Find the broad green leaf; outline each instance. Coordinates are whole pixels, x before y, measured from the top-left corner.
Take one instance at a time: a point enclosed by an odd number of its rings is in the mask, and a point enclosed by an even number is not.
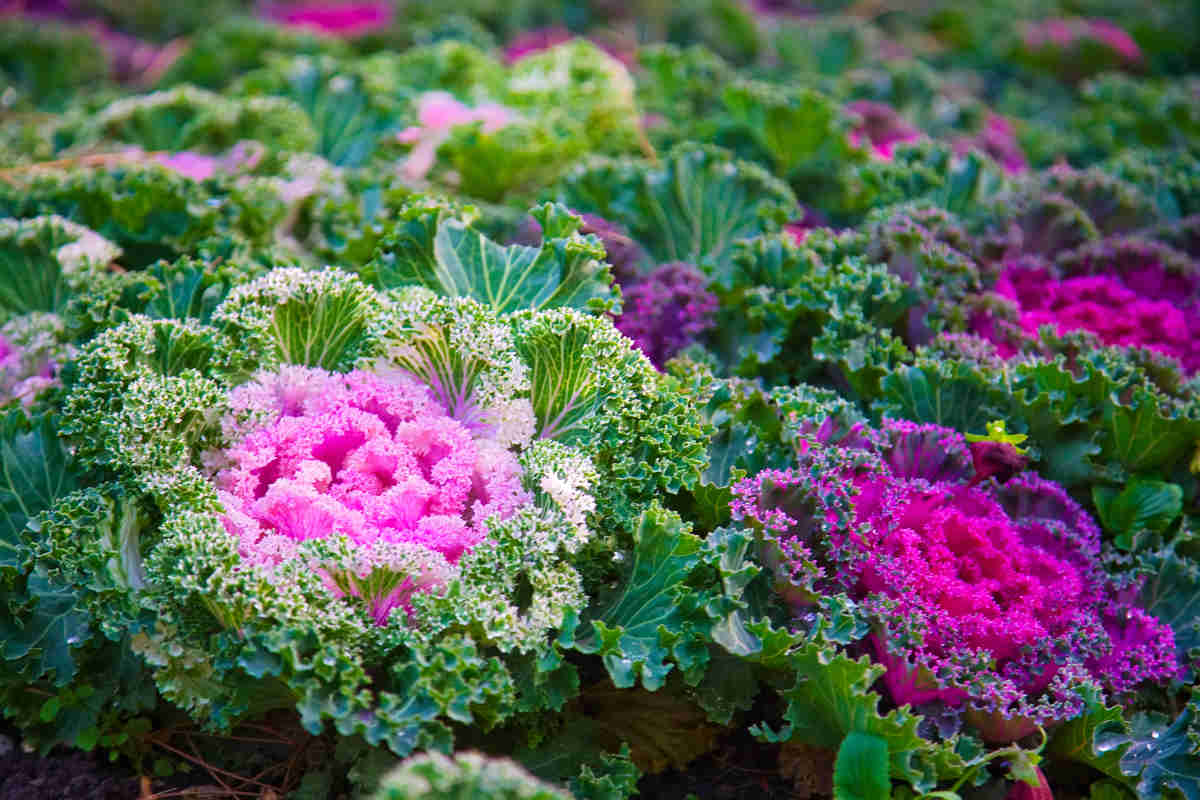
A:
[[[100,275],[120,252],[118,248],[86,228],[58,217],[48,216],[23,221],[9,220],[0,221],[0,317],[37,311],[55,313],[62,312],[73,293],[85,284],[92,271]]]
[[[57,583],[40,569],[28,577],[26,592],[31,602],[14,616],[7,603],[0,604],[0,656],[11,662],[18,662],[17,670],[31,680],[50,678],[56,686],[66,685],[76,674],[76,661],[70,650],[83,644],[89,633],[88,614],[79,607],[79,596],[73,587]]]
[[[542,246],[499,245],[465,221],[449,216],[445,210],[434,206],[414,208],[383,242],[371,267],[381,286],[421,285],[447,297],[469,297],[500,313],[530,309],[569,307],[601,311],[619,311],[619,293],[614,290],[603,248],[595,237],[577,234],[581,220],[561,206],[548,204],[530,211],[545,232]]]
[[[458,212],[446,204],[435,201],[413,202],[399,212],[363,273],[363,277],[380,288],[394,288],[414,284],[420,285],[440,293],[444,293],[444,285],[435,251],[435,239],[442,224],[455,218],[468,225],[478,218],[471,208]]]
[[[1142,555],[1140,559],[1148,574],[1142,587],[1139,604],[1157,618],[1170,625],[1174,633],[1178,662],[1192,670],[1200,657],[1200,566],[1194,559],[1178,554],[1174,547],[1165,547],[1155,552]]]
[[[1138,478],[1131,481],[1120,489],[1100,486],[1093,487],[1092,496],[1100,520],[1106,529],[1117,537],[1117,545],[1129,550],[1132,544],[1132,535],[1142,530],[1162,532],[1182,513],[1183,490],[1179,485],[1162,481]]]
[[[559,199],[570,208],[594,213],[625,226],[660,262],[683,261],[697,265],[716,276],[728,270],[735,242],[761,233],[778,231],[795,213],[796,201],[790,189],[756,165],[736,160],[720,148],[685,145],[671,152],[660,165],[623,161],[598,162],[575,171],[566,177]]]
[[[887,741],[879,737],[854,731],[847,735],[838,749],[834,769],[834,800],[887,800],[891,793]]]
[[[936,424],[962,431],[982,431],[989,420],[1007,418],[1002,409],[1001,400],[975,372],[963,365],[947,364],[943,367],[928,362],[911,366],[901,366],[881,379],[882,395],[873,408],[878,416]]]
[[[57,498],[64,496],[75,488],[77,479],[71,468],[69,457],[48,418],[26,425],[20,411],[12,411],[3,422],[0,431],[0,514],[0,567],[17,567],[23,562],[22,547],[23,532],[31,519],[51,506]]]
[[[750,132],[771,157],[776,173],[785,176],[802,167],[807,172],[821,167],[832,174],[838,167],[837,161],[853,160],[853,155],[846,134],[850,126],[850,121],[831,98],[811,89],[786,90],[772,84],[748,82],[740,82],[726,88],[721,96],[730,116]]]
[[[398,98],[371,85],[369,70],[352,62],[325,56],[273,54],[267,57],[267,65],[242,77],[231,90],[233,94],[248,97],[270,95],[291,100],[306,113],[316,134],[315,152],[339,167],[364,166],[385,133],[398,128],[401,106]]]
[[[931,747],[916,731],[920,719],[907,705],[883,715],[877,710],[881,696],[869,688],[882,674],[884,668],[872,663],[866,655],[857,660],[851,659],[834,646],[812,640],[789,655],[786,660],[796,678],[795,685],[780,692],[787,705],[784,713],[785,727],[780,733],[759,726],[755,733],[771,741],[787,741],[794,738],[815,746],[836,750],[847,736],[853,732],[875,736],[886,742],[890,773],[893,777],[904,778],[919,786],[931,788],[937,777],[922,773],[914,763],[915,758]]]
[[[577,227],[560,224],[561,218],[574,216],[561,206],[548,204],[532,212],[542,225],[547,237],[539,248],[516,245],[502,246],[456,220],[448,220],[439,227],[434,244],[439,291],[450,296],[470,296],[500,313],[519,310],[563,307],[585,308],[591,310],[614,310],[619,308],[613,291],[603,248],[594,237],[583,237],[576,234]]]
[[[158,285],[147,289],[146,294],[150,296],[143,313],[150,317],[181,320],[190,318],[208,322],[217,307],[230,290],[232,282],[230,276],[208,268],[201,260],[183,259],[175,263],[158,262],[145,271],[145,275],[154,279]]]
[[[1133,389],[1126,404],[1115,399],[1103,405],[1103,426],[1110,442],[1104,449],[1105,456],[1116,460],[1131,472],[1149,474],[1185,459],[1200,435],[1200,420],[1185,417],[1169,408],[1161,399],[1145,388]]]

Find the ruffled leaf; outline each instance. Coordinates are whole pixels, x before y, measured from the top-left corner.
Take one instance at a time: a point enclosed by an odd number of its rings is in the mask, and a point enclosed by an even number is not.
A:
[[[580,626],[578,633],[568,628],[560,639],[562,644],[585,653],[601,655],[613,683],[620,688],[630,688],[639,682],[651,692],[662,687],[668,674],[678,665],[693,683],[701,675],[708,656],[703,641],[712,622],[704,608],[702,594],[682,585],[701,560],[702,542],[677,515],[658,507],[645,511],[634,534],[635,544],[616,595],[599,604]]]
[[[381,311],[382,305],[374,292],[355,277],[334,269],[318,272],[306,272],[297,268],[275,270],[262,278],[237,286],[213,314],[213,324],[221,327],[230,341],[228,368],[232,371],[262,369],[273,363],[302,365],[334,370],[348,368],[357,359],[371,352],[376,345],[369,326]]]
[[[11,595],[0,607],[0,643],[4,644],[0,653],[6,662],[5,671],[14,670],[30,681],[47,678],[59,687],[67,684],[76,674],[76,661],[71,649],[85,641],[89,634],[89,616],[79,606],[79,595],[73,587],[57,581],[44,571],[38,570],[29,576],[25,589],[26,602],[15,607]]]
[[[1089,707],[1085,713],[1070,720],[1056,730],[1048,746],[1048,754],[1055,758],[1086,764],[1117,780],[1125,780],[1125,776],[1120,767],[1121,758],[1126,749],[1120,745],[1129,728],[1122,715],[1122,709],[1119,705],[1107,706],[1093,697]]]
[[[1137,778],[1136,789],[1139,797],[1156,800],[1177,791],[1189,800],[1200,798],[1200,760],[1197,756],[1194,727],[1200,710],[1194,699],[1173,722],[1163,714],[1153,712],[1134,714],[1130,723],[1129,746],[1121,756],[1120,767],[1123,774]]]
[[[885,742],[891,775],[919,783],[928,782],[932,776],[923,775],[915,769],[912,759],[930,745],[916,733],[920,718],[906,706],[883,715],[876,710],[881,696],[869,689],[882,674],[885,668],[871,663],[868,658],[852,659],[833,647],[810,641],[787,658],[796,678],[796,684],[780,693],[787,704],[784,714],[785,728],[777,734],[760,727],[756,733],[770,741],[787,741],[795,738],[815,746],[837,750],[847,736],[855,732],[876,737]]]
[[[0,315],[20,314],[33,311],[48,312],[62,312],[72,294],[85,288],[89,282],[101,279],[110,262],[119,255],[121,250],[86,228],[58,217],[50,216],[19,222],[8,220],[0,224]]]

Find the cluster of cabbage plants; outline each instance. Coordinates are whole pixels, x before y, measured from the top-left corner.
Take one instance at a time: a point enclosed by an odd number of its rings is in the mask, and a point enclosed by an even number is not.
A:
[[[424,0],[221,5],[214,21],[185,4],[68,0],[0,18],[0,710],[27,750],[95,750],[154,787],[209,773],[229,792],[305,798],[665,798],[665,775],[705,774],[725,748],[750,746],[794,796],[866,799],[1200,798],[1200,125],[1200,13],[1187,3],[926,3],[918,9],[710,0],[677,3],[466,3],[452,12]]]

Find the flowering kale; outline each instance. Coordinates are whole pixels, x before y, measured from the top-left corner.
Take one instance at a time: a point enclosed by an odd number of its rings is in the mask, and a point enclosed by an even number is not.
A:
[[[781,229],[796,208],[796,199],[786,185],[754,164],[739,161],[720,148],[689,145],[673,150],[658,164],[627,160],[595,159],[573,170],[563,181],[559,201],[570,208],[596,214],[627,229],[657,262],[683,261],[694,264],[716,279],[729,270],[731,258],[737,240]],[[721,215],[704,214],[709,203],[721,204]],[[706,198],[697,204],[696,197]]]
[[[662,509],[647,517],[653,499],[693,484],[703,463],[702,432],[687,404],[604,317],[562,308],[505,315],[466,298],[440,298],[417,286],[380,294],[345,273],[280,269],[233,289],[205,323],[136,316],[95,336],[68,368],[64,433],[75,443],[79,464],[99,466],[160,515],[131,527],[146,547],[126,554],[138,579],[90,591],[88,609],[119,628],[133,603],[155,620],[137,628],[131,645],[153,668],[162,695],[214,726],[225,727],[261,705],[258,658],[289,688],[274,704],[297,707],[311,731],[327,719],[405,754],[423,741],[448,741],[447,720],[490,725],[517,712],[559,708],[578,686],[573,667],[562,664],[561,647],[596,653],[592,618],[581,614],[593,589],[584,573],[612,576],[612,549],[644,540],[650,564],[663,536],[690,549],[696,540]],[[645,667],[648,687],[671,670],[672,653],[648,646],[639,609],[615,605],[595,621],[596,631],[625,628],[622,680]],[[56,523],[54,558],[73,562],[93,557],[85,519],[65,513]],[[654,615],[690,642],[704,638],[715,617],[693,609],[703,619]],[[666,574],[682,582],[701,562],[696,558],[635,588],[669,600]],[[330,673],[310,674],[306,658],[330,658],[339,666]],[[214,646],[227,655],[214,664],[197,656]],[[692,676],[704,663],[679,654]],[[344,695],[347,704],[326,705],[330,693]],[[398,708],[398,697],[415,695],[417,704]],[[513,671],[527,668],[531,683],[518,682]],[[573,633],[559,642],[553,632],[568,626]]]
[[[312,122],[297,103],[282,97],[254,97],[234,99],[191,86],[182,86],[177,88],[121,98],[100,109],[77,134],[81,142],[115,141],[139,146],[150,151],[175,151],[194,150],[210,153],[227,151],[243,140],[254,140],[271,149],[306,151],[317,145],[317,134]]]
[[[1200,330],[1200,269],[1192,257],[1166,243],[1172,226],[1149,227],[1157,212],[1135,187],[1095,171],[1079,172],[1057,167],[1039,181],[1049,192],[1037,200],[1029,187],[1009,205],[1009,214],[992,223],[992,231],[974,248],[983,261],[998,275],[990,297],[978,305],[971,319],[972,330],[996,344],[1002,355],[1009,356],[1036,340],[1039,328],[1047,324],[1060,335],[1075,331],[1089,331],[1104,345],[1147,348],[1177,360],[1188,374],[1200,367],[1200,355],[1194,350],[1195,331]]]
[[[511,760],[490,758],[476,752],[457,753],[452,759],[435,751],[411,757],[400,764],[383,778],[379,790],[370,800],[434,800],[438,798],[480,796],[495,800],[568,800],[571,796],[558,788],[538,780]]]
[[[656,366],[660,366],[714,325],[713,317],[718,305],[717,297],[707,289],[708,278],[693,266],[678,262],[661,265],[624,291],[624,312],[615,321],[616,327],[636,344]]]
[[[564,28],[543,28],[524,32],[519,35],[507,44],[504,51],[505,60],[510,64],[532,54],[539,53],[557,45],[570,41],[574,36],[570,31]]]
[[[1171,629],[1119,597],[1100,560],[1100,529],[1058,485],[1024,472],[1000,484],[988,481],[972,486],[972,456],[961,435],[942,427],[887,420],[876,434],[829,444],[820,432],[801,443],[798,469],[765,471],[735,487],[734,513],[757,524],[784,567],[782,589],[798,612],[824,595],[844,591],[859,602],[874,624],[870,639],[875,657],[887,668],[884,683],[896,704],[938,702],[963,708],[985,738],[1004,741],[1024,736],[1034,725],[1063,721],[1083,712],[1080,692],[1094,683],[1121,694],[1145,680],[1166,680],[1177,670]]]
[[[512,64],[522,59],[571,41],[576,36],[564,27],[550,27],[527,31],[518,35],[504,47],[504,58],[507,63]],[[634,65],[632,53],[597,42],[593,42],[610,56],[628,66]]]

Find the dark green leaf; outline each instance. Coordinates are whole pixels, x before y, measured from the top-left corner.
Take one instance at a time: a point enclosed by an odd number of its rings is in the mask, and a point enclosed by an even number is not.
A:
[[[890,797],[891,791],[887,742],[879,737],[858,732],[850,732],[843,741],[837,752],[834,770],[834,800],[885,800]]]

